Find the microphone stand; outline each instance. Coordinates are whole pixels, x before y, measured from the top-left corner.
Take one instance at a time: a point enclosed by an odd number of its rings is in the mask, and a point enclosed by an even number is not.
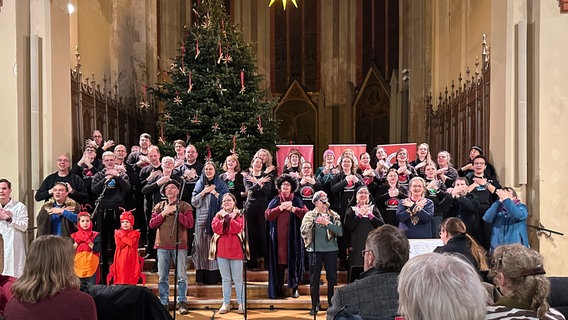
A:
[[[178,228],[179,220],[180,206],[181,196],[185,188],[185,180],[181,179],[183,184],[177,198],[176,209],[174,215],[174,221],[173,228],[175,228],[175,259],[174,282],[174,293],[173,291],[174,299],[174,306],[173,319],[176,320],[177,293],[178,271],[178,266],[179,244],[179,226]],[[187,296],[187,292],[183,294]],[[185,269],[184,272],[188,272]],[[172,234],[174,231],[172,229]],[[187,257],[184,258],[187,259]]]
[[[103,189],[101,193],[95,202],[95,206],[91,215],[92,220],[95,216],[97,219],[97,228],[100,235],[101,240],[104,239],[103,229],[104,230],[103,226],[104,222],[103,221],[104,217],[100,210],[100,204],[105,193],[107,189],[107,180],[106,178],[103,184]],[[101,248],[102,258],[99,263],[99,271],[103,270],[104,263],[107,261],[106,256],[108,252],[108,243],[107,243],[107,248]],[[104,285],[106,283],[106,279],[102,279]]]
[[[563,236],[564,234],[560,232],[552,230],[545,228],[544,227],[540,222],[538,225],[538,226],[527,224],[527,226],[535,229],[539,232],[545,233],[546,239],[552,236],[552,233],[557,234]],[[548,233],[547,235],[546,233],[547,231]]]

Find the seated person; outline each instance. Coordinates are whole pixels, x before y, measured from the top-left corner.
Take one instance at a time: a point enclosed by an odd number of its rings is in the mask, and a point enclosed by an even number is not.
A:
[[[399,313],[404,315],[404,320],[484,320],[486,313],[486,301],[488,295],[477,272],[470,263],[456,256],[433,253],[428,253],[414,257],[408,261],[401,271],[398,284],[399,302]]]
[[[365,248],[362,252],[364,260],[364,271],[360,276],[359,280],[336,289],[335,293],[332,298],[332,305],[327,311],[327,319],[332,319],[345,305],[349,312],[357,312],[363,317],[368,316],[383,317],[396,315],[398,307],[397,281],[400,271],[409,258],[409,242],[402,230],[390,225],[384,225],[368,233]]]

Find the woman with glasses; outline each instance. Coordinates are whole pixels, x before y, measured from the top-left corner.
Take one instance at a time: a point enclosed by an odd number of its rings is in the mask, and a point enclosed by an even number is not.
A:
[[[520,244],[502,245],[496,248],[493,254],[490,274],[496,287],[501,291],[502,296],[494,305],[487,308],[487,319],[566,319],[560,312],[550,307],[547,300],[550,290],[550,282],[546,275],[543,263],[543,258],[539,253]]]
[[[369,189],[366,187],[360,187],[356,194],[356,202],[351,206],[347,208],[345,217],[344,228],[351,233],[350,245],[351,251],[349,262],[349,283],[358,278],[359,274],[363,271],[363,257],[358,254],[365,248],[365,242],[370,231],[384,224],[383,219],[379,210],[371,200]]]
[[[526,222],[528,215],[528,211],[526,205],[521,203],[514,189],[510,187],[506,187],[494,191],[500,199],[493,203],[483,216],[483,220],[493,226],[491,234],[490,247],[493,251],[498,245],[507,244],[519,243],[527,247],[529,245],[528,241],[527,226]]]
[[[486,255],[486,251],[479,245],[475,239],[470,236],[467,232],[465,224],[460,219],[453,217],[444,220],[440,226],[440,237],[445,246],[441,246],[435,249],[435,252],[442,253],[457,253],[464,256],[477,270],[483,271],[487,271],[488,267]]]
[[[409,183],[409,194],[408,198],[404,199],[399,203],[396,215],[397,219],[399,222],[399,228],[404,231],[409,239],[424,238],[432,238],[431,222],[434,212],[434,206],[432,200],[425,197],[426,187],[425,180],[419,177],[413,177]]]

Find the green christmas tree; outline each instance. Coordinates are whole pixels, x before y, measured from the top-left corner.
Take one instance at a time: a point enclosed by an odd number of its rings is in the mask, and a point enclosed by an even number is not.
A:
[[[278,141],[278,122],[271,117],[274,102],[265,100],[266,93],[259,86],[262,77],[256,73],[256,60],[249,44],[244,41],[242,35],[229,20],[221,0],[205,0],[194,3],[195,24],[187,30],[178,54],[161,84],[149,90],[163,110],[161,120],[158,124],[161,142],[167,150],[175,139],[180,139],[195,145],[201,155],[207,155],[209,150],[214,161],[222,163],[227,155],[237,152],[242,168],[247,168],[254,153],[262,147],[274,152]]]

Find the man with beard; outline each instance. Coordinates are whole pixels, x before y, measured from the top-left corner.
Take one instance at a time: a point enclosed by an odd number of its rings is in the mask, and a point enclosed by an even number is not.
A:
[[[35,195],[35,200],[39,202],[42,201],[46,201],[55,194],[53,188],[57,182],[61,182],[67,185],[67,190],[69,193],[69,197],[80,203],[87,203],[89,199],[89,196],[83,180],[78,176],[70,172],[70,168],[71,164],[69,155],[63,154],[57,158],[57,165],[58,171],[47,176],[43,181]]]
[[[159,197],[157,202],[154,202],[153,188],[147,188],[148,185],[154,183],[156,179],[163,176],[163,171],[160,159],[161,154],[159,148],[156,146],[150,146],[148,149],[148,154],[147,156],[150,162],[147,166],[141,169],[139,177],[142,197],[144,197],[144,208],[143,215],[137,215],[140,217],[138,226],[140,227],[142,243],[146,243],[148,253],[147,258],[156,258],[156,252],[153,248],[153,245],[155,237],[155,230],[151,230],[148,225],[152,215],[152,211],[155,204],[160,201]]]
[[[114,141],[112,140],[108,140],[103,142],[103,138],[102,133],[98,130],[94,130],[91,135],[91,139],[87,139],[85,142],[86,145],[89,146],[93,147],[96,151],[96,158],[100,160],[102,159],[102,155],[105,151],[109,151],[109,150],[113,145],[114,147]]]
[[[51,190],[53,190],[52,198],[42,206],[37,216],[37,236],[48,234],[51,234],[64,237],[70,237],[70,234],[77,231],[77,217],[80,207],[78,203],[69,197],[69,192],[68,185],[62,182],[56,182],[54,186]]]
[[[101,195],[97,210],[93,213],[98,231],[101,233],[101,255],[102,259],[101,278],[104,282],[108,273],[108,265],[109,257],[114,256],[115,247],[114,236],[114,230],[119,228],[119,208],[125,206],[125,196],[131,189],[128,176],[124,173],[120,173],[115,167],[115,156],[113,152],[108,151],[103,154],[103,163],[105,168],[93,177],[92,186],[92,193],[97,196]],[[107,252],[110,244],[111,252]]]

